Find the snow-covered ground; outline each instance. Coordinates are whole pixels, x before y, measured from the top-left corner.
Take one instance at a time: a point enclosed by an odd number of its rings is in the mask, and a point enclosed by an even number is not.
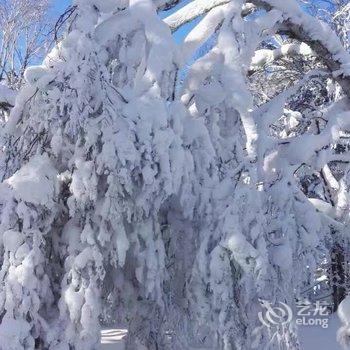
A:
[[[340,326],[340,321],[336,315],[332,315],[329,319],[329,326],[325,329],[319,326],[301,326],[300,330],[301,350],[343,350],[336,340],[336,333]],[[102,339],[101,350],[124,350],[124,343],[123,339],[127,333],[126,329],[112,329],[106,329],[102,331]]]
[[[101,350],[124,350],[124,343],[123,339],[126,335],[128,330],[124,329],[120,329],[108,328],[110,329],[106,329],[102,330],[102,339]]]
[[[337,316],[338,315],[332,314],[329,319],[329,324],[328,328],[323,328],[319,326],[301,326],[300,330],[301,350],[342,350],[342,347],[337,343],[336,339],[336,335],[337,331],[340,327],[340,321]]]
[[[105,328],[107,329],[103,329],[101,333],[102,337],[101,346],[101,350],[123,350],[125,349],[124,342],[124,338],[126,337],[127,333],[127,329],[123,328]],[[141,345],[139,345],[138,347],[137,345],[137,350],[147,350],[146,348]]]

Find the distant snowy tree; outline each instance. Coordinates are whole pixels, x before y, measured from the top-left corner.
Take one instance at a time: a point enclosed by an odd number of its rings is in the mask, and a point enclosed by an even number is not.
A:
[[[25,82],[24,75],[26,68],[33,64],[36,64],[42,60],[53,41],[53,25],[52,20],[49,15],[50,3],[48,0],[41,0],[37,1],[27,0],[1,0],[0,3],[0,128],[6,123],[10,110],[14,105],[17,92]]]
[[[38,59],[42,58],[49,45],[52,38],[49,33],[52,28],[48,13],[50,5],[49,0],[41,0],[37,1],[27,0],[15,0],[11,1],[5,0],[0,0],[0,23],[1,27],[0,36],[0,81],[5,81],[13,88],[19,88],[23,80],[25,70],[29,65],[37,63]]]

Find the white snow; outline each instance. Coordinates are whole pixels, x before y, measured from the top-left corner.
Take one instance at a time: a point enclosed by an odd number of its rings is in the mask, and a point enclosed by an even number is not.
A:
[[[77,292],[75,289],[71,284],[64,293],[63,297],[69,308],[69,311],[71,320],[75,322],[79,321],[80,313],[82,307],[84,303],[84,291],[80,288]]]
[[[165,18],[164,22],[173,30],[177,29],[180,25],[190,21],[198,16],[198,15],[203,14],[214,8],[225,4],[229,2],[229,0],[214,0],[210,1],[206,0],[196,0],[190,2],[171,15]]]
[[[57,180],[57,173],[47,155],[38,155],[34,157],[11,177],[3,183],[6,184],[13,189],[13,194],[15,198],[29,203],[46,206],[46,207],[51,208],[54,204],[54,196],[57,190],[58,183]]]
[[[8,230],[4,232],[2,236],[3,244],[5,250],[8,251],[16,252],[17,250],[21,245],[24,241],[24,238],[23,233],[13,230]]]
[[[350,326],[350,296],[349,296],[343,300],[340,304],[337,311],[339,317],[342,322],[343,323]]]
[[[125,343],[124,338],[126,337],[127,333],[127,329],[119,328],[106,328],[101,331],[101,350],[124,350],[125,348]]]
[[[309,46],[304,43],[298,44],[292,43],[294,44],[286,44],[274,50],[262,49],[256,51],[252,59],[252,64],[251,62],[252,67],[260,67],[264,65],[272,62],[284,56],[289,56],[298,55],[309,56],[313,54],[313,52]]]
[[[314,206],[317,210],[333,218],[337,217],[336,216],[335,208],[329,203],[326,202],[320,199],[314,198],[309,198],[309,200]]]
[[[101,12],[105,12],[106,13],[111,12],[119,5],[120,1],[114,0],[85,0],[86,3],[89,3],[96,6]]]
[[[272,259],[273,263],[281,268],[281,269],[286,270],[292,268],[293,260],[292,255],[292,251],[289,245],[278,245],[273,247],[272,252]]]
[[[37,81],[47,73],[47,69],[45,66],[41,65],[39,66],[31,66],[26,69],[24,73],[24,77],[27,82],[32,85],[36,83]]]
[[[215,31],[218,25],[224,18],[226,6],[215,8],[208,13],[195,28],[191,30],[185,38],[183,43],[181,47],[182,58],[184,63],[192,57],[195,52]]]
[[[128,33],[129,29],[132,27],[137,27],[138,24],[135,18],[131,16],[130,12],[127,8],[126,10],[119,12],[114,15],[103,21],[96,27],[95,32],[95,36],[98,42],[102,44],[106,44],[111,40],[115,39],[118,34],[124,34]]]

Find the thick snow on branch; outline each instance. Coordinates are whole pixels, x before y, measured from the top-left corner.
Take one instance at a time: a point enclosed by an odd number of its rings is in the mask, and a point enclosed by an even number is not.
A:
[[[193,30],[187,35],[181,48],[182,54],[185,63],[189,59],[202,44],[213,34],[220,23],[224,20],[225,10],[225,6],[222,6],[212,9]]]
[[[112,40],[119,34],[126,33],[130,27],[137,27],[137,22],[135,18],[130,14],[129,8],[124,10],[116,13],[100,23],[96,28],[95,32],[95,36],[98,42],[103,45],[108,43]]]
[[[34,157],[11,177],[4,182],[13,189],[13,196],[18,200],[20,200],[37,205],[41,205],[50,208],[54,205],[53,199],[57,190],[57,171],[53,168],[52,164],[47,155],[38,155]]]
[[[308,198],[309,200],[315,208],[316,209],[320,212],[321,212],[327,215],[332,218],[336,218],[336,211],[334,207],[329,203],[319,199],[315,198]]]
[[[322,171],[323,176],[326,182],[328,187],[332,190],[335,191],[339,190],[340,185],[339,184],[337,180],[332,173],[327,163],[323,168]]]
[[[0,269],[1,283],[0,292],[2,320],[1,319],[0,336],[2,346],[8,350],[29,349],[34,349],[37,336],[49,333],[48,324],[43,314],[48,300],[52,300],[52,295],[50,281],[48,275],[49,268],[47,264],[46,255],[45,237],[52,233],[51,226],[56,208],[58,190],[57,181],[57,173],[47,155],[36,155],[20,170],[0,185],[1,210],[0,215],[1,222],[0,229],[2,259]]]
[[[210,1],[206,0],[196,0],[191,2],[185,6],[169,16],[164,19],[164,22],[169,26],[172,31],[176,31],[180,27],[185,24],[207,13],[216,7],[224,5],[230,2],[230,0],[214,0]],[[255,5],[249,3],[243,5],[242,10],[242,15],[246,15],[255,9]]]
[[[313,53],[311,48],[307,44],[303,43],[292,43],[290,44],[285,44],[278,48],[273,50],[265,49],[257,50],[252,60],[251,66],[251,70],[257,70],[265,65],[284,57],[290,57],[298,55],[310,57]]]
[[[192,21],[198,17],[204,15],[216,7],[228,4],[231,0],[214,0],[210,1],[206,0],[195,0],[182,8],[171,15],[165,18],[164,21],[170,28],[173,32],[185,24]],[[246,15],[252,12],[256,7],[254,4],[248,3],[243,5],[242,10],[242,16]]]
[[[225,19],[225,12],[227,8],[228,4],[223,3],[219,6],[213,6],[212,8],[206,15],[190,32],[186,37],[181,47],[182,58],[185,62],[192,57],[195,52],[211,35],[215,33],[215,32]],[[246,4],[243,8],[243,14],[248,12],[252,10],[255,6],[251,4]],[[193,2],[178,11],[179,13],[183,10]],[[194,14],[193,12],[189,12],[190,16]],[[211,2],[211,5],[215,5],[215,2]],[[199,9],[203,9],[206,7],[199,7]],[[206,11],[202,11],[201,14],[206,13]],[[167,18],[170,19],[173,15]],[[208,3],[205,4],[208,6]]]
[[[184,24],[189,22],[202,15],[208,12],[212,9],[218,6],[229,3],[231,0],[215,0],[211,1],[205,0],[196,0],[191,2],[173,14],[165,18],[164,22],[169,25],[170,29],[174,31]]]

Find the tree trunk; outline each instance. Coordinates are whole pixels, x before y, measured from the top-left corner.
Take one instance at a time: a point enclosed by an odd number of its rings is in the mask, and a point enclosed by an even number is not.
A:
[[[346,294],[345,281],[345,273],[344,269],[345,265],[345,255],[343,249],[339,243],[335,243],[332,248],[331,253],[331,283],[333,294],[333,311],[336,311],[341,301],[345,298]]]

